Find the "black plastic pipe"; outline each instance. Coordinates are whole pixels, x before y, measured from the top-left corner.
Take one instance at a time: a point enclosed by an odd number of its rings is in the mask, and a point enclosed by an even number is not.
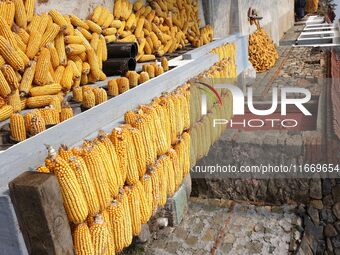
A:
[[[107,76],[120,75],[124,74],[128,71],[134,71],[136,67],[136,60],[133,58],[113,58],[111,59],[106,60],[108,61],[103,62],[103,71]]]
[[[120,43],[116,43],[115,42],[107,44],[108,59],[113,58],[135,58],[137,55],[138,51],[138,47],[137,43],[132,42]]]

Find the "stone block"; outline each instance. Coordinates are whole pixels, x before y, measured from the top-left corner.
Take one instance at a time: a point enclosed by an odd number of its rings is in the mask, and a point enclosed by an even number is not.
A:
[[[173,197],[169,198],[166,205],[165,204],[166,215],[169,220],[169,226],[176,226],[180,224],[182,220],[188,209],[188,202],[187,193],[185,185],[181,185],[181,186],[177,192],[175,193]]]

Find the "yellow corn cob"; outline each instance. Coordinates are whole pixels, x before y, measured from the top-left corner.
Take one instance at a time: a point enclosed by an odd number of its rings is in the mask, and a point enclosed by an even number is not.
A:
[[[99,51],[98,54],[101,54],[101,58],[102,61],[106,61],[108,58],[107,46],[106,44],[105,37],[101,35],[100,38],[100,42],[98,42],[102,44],[101,47],[102,51],[101,49],[101,53]],[[101,64],[102,66],[102,63]]]
[[[33,59],[38,52],[39,51],[42,38],[42,35],[37,31],[32,31],[30,35],[29,40],[27,45],[26,54],[28,58]]]
[[[19,87],[20,95],[24,95],[23,96],[28,94],[32,86],[32,84],[35,72],[36,67],[36,63],[37,62],[33,61],[29,64],[31,65],[27,68],[26,68],[24,73]]]
[[[150,79],[154,78],[155,76],[155,67],[153,65],[149,64],[145,64],[143,67],[145,68],[145,70],[148,74]]]
[[[63,66],[57,66],[59,67],[55,70],[53,79],[55,83],[59,83],[59,85],[63,76],[64,70],[65,72],[65,67]]]
[[[51,77],[48,75],[47,74],[49,73],[50,59],[50,53],[48,49],[46,48],[42,48],[39,56],[37,62],[36,66],[36,70],[34,78],[34,82],[38,85],[45,85],[50,83],[51,81],[52,83]]]
[[[68,44],[66,47],[66,53],[69,55],[78,55],[85,52],[86,50],[85,46],[80,44]]]
[[[96,23],[97,23],[100,18],[101,14],[102,15],[104,8],[101,6],[99,5],[95,7],[91,16],[91,20]]]
[[[62,122],[73,117],[74,115],[73,116],[73,111],[71,107],[69,106],[65,106],[63,107],[62,108],[60,114],[60,121]]]
[[[55,156],[54,161],[54,167],[53,169],[59,183],[64,202],[64,206],[67,214],[70,221],[76,224],[83,222],[86,218],[89,211],[87,203],[85,197],[77,180],[76,176],[66,161],[59,156]]]
[[[115,35],[109,35],[104,37],[106,42],[106,43],[110,43],[116,41],[116,39],[117,39]]]
[[[26,50],[26,44],[24,43],[19,35],[15,33],[13,33],[14,38],[16,42],[17,46],[21,51],[25,52]]]
[[[141,224],[146,224],[150,218],[152,213],[152,203],[150,204],[143,186],[142,182],[138,181],[136,184],[135,188],[139,190],[138,191],[140,199],[140,212]],[[152,197],[152,192],[150,188],[151,193],[150,198]],[[146,178],[144,175],[142,178]],[[150,178],[149,176],[148,178]],[[151,182],[150,183],[151,185]],[[152,199],[151,200],[152,202]]]
[[[33,0],[26,0],[25,3],[25,9],[27,18],[27,22],[31,22],[31,21],[33,18],[34,13],[35,1]]]
[[[6,64],[2,67],[1,68],[2,74],[3,74],[8,84],[11,88],[13,90],[17,89],[19,86],[18,78],[17,77],[15,72],[11,66]]]
[[[20,114],[12,114],[10,118],[10,123],[11,139],[18,142],[22,141],[26,139],[26,131],[25,127],[24,120],[23,116]]]
[[[99,34],[97,33],[92,33],[92,37],[90,43],[91,47],[96,51],[98,46],[99,38]]]
[[[121,94],[129,90],[130,86],[129,88],[129,79],[125,77],[119,77],[121,78],[117,78],[116,80],[118,87],[120,95]]]
[[[113,20],[110,26],[117,29],[121,28],[123,24],[122,25],[122,21],[118,20]]]
[[[86,147],[85,149],[84,147],[84,155],[83,153],[82,157],[84,160],[89,171],[90,175],[92,179],[98,196],[101,211],[108,207],[111,201],[111,199],[108,182],[108,178],[106,172],[103,171],[104,168],[103,163],[101,160],[100,155],[97,151],[90,147]]]
[[[114,19],[114,17],[110,12],[109,14],[102,26],[103,29],[105,29],[109,27],[112,23]]]
[[[70,162],[68,162],[70,158],[74,156],[73,152],[67,145],[63,144],[61,144],[58,150],[58,155],[62,158],[69,163]],[[48,110],[50,108],[46,108],[44,109],[39,109],[40,112],[43,117],[46,112],[44,112],[44,110]]]
[[[21,28],[15,28],[14,30],[17,35],[19,36],[26,46],[27,46],[29,39],[29,33],[27,33],[25,29]]]
[[[91,48],[89,49],[87,49],[87,51],[88,61],[90,65],[91,73],[95,79],[98,79],[101,75],[100,69],[99,66],[97,57],[94,50]]]
[[[46,125],[55,125],[59,123],[60,123],[60,119],[59,112],[55,109],[52,107],[47,107],[43,109],[39,109],[44,120]]]
[[[166,204],[167,200],[167,195],[168,187],[167,189],[168,183],[167,184],[168,179],[166,167],[167,169],[170,162],[171,163],[170,159],[168,156],[162,155],[156,163],[156,170],[158,173],[159,178],[160,194],[159,206],[163,206]]]
[[[74,157],[69,158],[68,162],[70,166],[74,172],[83,192],[89,208],[89,213],[92,217],[98,213],[99,213],[100,207],[98,196],[96,192],[95,186],[92,179],[91,178],[89,171],[84,161],[81,157],[77,156],[72,156]]]
[[[123,204],[116,201],[113,201],[109,207],[108,206],[107,211],[109,216],[110,224],[112,228],[112,234],[115,247],[115,250],[118,254],[118,252],[122,251],[125,246],[124,227],[125,227],[124,220],[124,211]]]
[[[7,97],[11,92],[11,88],[6,80],[4,75],[3,74],[1,70],[0,71],[0,96],[3,97]]]
[[[120,164],[118,156],[116,152],[116,150],[110,139],[109,139],[104,131],[99,131],[99,133],[97,139],[105,146],[106,150],[110,157],[111,162],[113,167],[113,172],[117,181],[119,187],[121,187],[124,185],[124,181],[122,176],[120,168]]]
[[[72,92],[73,94],[72,100],[79,103],[82,102],[83,98],[82,88],[81,87],[78,87],[74,88]]]
[[[94,91],[85,91],[83,94],[82,107],[86,109],[89,109],[95,106],[95,96],[93,92]]]
[[[164,73],[163,67],[161,66],[157,66],[155,70],[155,76],[158,76]]]
[[[106,254],[108,250],[109,242],[109,230],[104,222],[102,215],[98,214],[95,218],[94,222],[90,225],[90,231],[94,248],[94,255],[99,255]]]
[[[56,83],[47,85],[41,86],[39,86],[31,88],[30,93],[31,96],[35,96],[50,95],[58,94],[61,90],[62,88],[60,84]]]
[[[139,76],[138,83],[141,84],[149,80],[150,78],[148,73],[146,72],[141,72]]]
[[[27,27],[27,16],[24,4],[22,0],[13,0],[13,1],[15,5],[15,20],[16,24],[20,27],[25,28]]]
[[[126,76],[129,80],[129,86],[132,88],[138,85],[138,81],[139,75],[137,72],[133,71],[128,71],[126,75]]]
[[[46,130],[46,126],[43,118],[42,117],[42,116],[37,115],[33,115],[31,119],[29,130],[30,134],[33,136],[38,134]]]
[[[108,84],[108,95],[111,96],[115,96],[119,95],[119,90],[118,85],[116,79],[113,79],[109,81]]]
[[[95,88],[93,92],[94,92],[95,96],[96,105],[100,104],[107,101],[107,94],[105,90],[101,88]]]
[[[118,40],[118,42],[137,42],[137,40],[135,36],[136,35],[130,35],[128,36],[127,36],[122,39]]]
[[[57,24],[53,24],[50,26],[48,26],[44,34],[43,34],[41,42],[40,47],[45,47],[46,45],[47,44],[53,41],[57,36],[60,30],[60,28]]]
[[[15,70],[23,70],[25,66],[25,64],[21,57],[20,56],[17,50],[13,48],[10,44],[8,40],[7,40],[2,36],[0,36],[0,55],[5,59],[8,64],[12,66]]]
[[[129,134],[128,135],[128,130],[123,128],[116,128],[112,130],[112,132],[109,137],[113,144],[117,153],[119,160],[120,170],[122,174],[122,178],[125,183],[125,181],[127,177],[128,165],[128,158],[127,154],[128,150],[127,145],[128,147],[127,138]]]
[[[77,35],[79,36],[81,33],[82,35],[86,40],[90,41],[92,39],[92,35],[88,30],[81,27],[77,27],[76,31],[79,31],[80,33],[80,34],[76,32]]]
[[[44,13],[40,16],[39,23],[36,28],[36,29],[39,33],[43,35],[45,32],[45,31],[52,20],[52,18],[46,13]],[[30,29],[30,32],[33,31],[31,27]]]
[[[9,25],[8,25],[5,20],[1,15],[0,17],[0,35],[7,39],[10,44],[13,48],[15,48],[17,47],[17,43]]]
[[[104,8],[102,8],[102,10],[98,19],[97,20],[96,22],[93,18],[92,16],[92,19],[93,21],[100,26],[102,26],[109,16],[110,13],[108,9]]]
[[[36,14],[34,14],[32,20],[28,25],[27,29],[26,29],[28,33],[32,33],[30,32],[34,31],[38,30],[40,24],[41,18],[42,17]]]
[[[55,41],[55,46],[59,57],[60,65],[65,65],[67,64],[67,60],[65,48],[64,39],[64,35],[61,33],[60,33],[56,36]]]
[[[28,66],[30,61],[29,59],[23,51],[19,48],[17,48],[17,52],[19,56],[22,60],[24,64],[25,68],[26,67]]]
[[[59,94],[57,95],[52,96],[51,95],[52,99],[49,105],[49,106],[54,108],[55,109],[59,112],[61,112],[61,99],[58,97],[60,97]]]
[[[1,16],[5,19],[6,23],[10,26],[12,26],[14,20],[15,12],[15,5],[13,1],[1,1],[0,4],[0,10]]]
[[[68,24],[63,15],[56,10],[50,10],[48,14],[51,16],[54,22],[55,23],[60,26],[61,29],[64,30],[67,28]]]
[[[152,210],[153,214],[156,212],[159,204],[160,198],[160,183],[158,173],[155,168],[154,166],[149,168],[152,186]]]
[[[65,38],[64,39],[66,44],[81,44],[83,43],[83,39],[81,37],[74,35],[76,36],[65,36]]]
[[[70,62],[72,61],[69,61],[68,64],[65,69],[61,80],[60,83],[65,91],[70,91],[73,84],[74,69],[72,64]]]
[[[177,152],[173,149],[170,149],[169,154],[170,157],[172,162],[173,167],[173,171],[175,178],[175,183],[176,189],[178,188],[182,181],[183,177],[181,174],[182,172],[180,168],[180,164]]]
[[[130,211],[130,215],[132,226],[132,234],[135,236],[139,234],[141,230],[141,219],[140,210],[141,212],[140,203],[140,196],[138,190],[135,186],[131,187],[125,187],[124,189],[128,197],[129,207]]]
[[[106,36],[112,35],[116,34],[117,30],[116,28],[112,27],[113,28],[108,28],[103,30],[103,35]]]
[[[146,149],[143,143],[143,139],[141,131],[135,128],[130,127],[129,130],[133,142],[133,146],[135,150],[136,159],[138,172],[140,178],[143,177],[146,171],[146,165],[147,167],[146,160],[146,155],[145,153]]]
[[[94,253],[94,247],[93,245],[90,231],[86,223],[81,223],[77,225],[76,225],[74,229],[72,234],[73,236],[73,241],[75,253],[78,255],[93,255]]]
[[[70,20],[73,26],[76,27],[81,27],[87,30],[89,29],[89,26],[82,20],[76,16],[74,15],[70,15]]]
[[[98,25],[92,21],[90,20],[86,20],[86,24],[89,26],[89,30],[95,33],[101,34],[102,32],[102,28]]]
[[[2,121],[8,119],[13,113],[13,107],[10,105],[6,105],[0,108],[0,121]]]
[[[51,43],[51,42],[47,44],[46,47],[47,48],[49,49],[51,58],[51,62],[53,69],[57,69],[59,67],[60,63],[59,56],[57,51],[53,43]]]
[[[20,112],[21,110],[21,102],[19,94],[19,92],[17,89],[13,91],[12,92],[7,98],[7,102],[9,106],[10,104],[13,108],[13,111],[16,112]]]
[[[0,67],[2,67],[6,62],[2,56],[0,56]]]
[[[156,59],[155,55],[147,54],[143,55],[139,60],[139,62],[145,62],[152,61]]]
[[[77,65],[74,61],[70,60],[68,62],[68,66],[69,64],[72,68],[73,72],[73,77],[72,75],[73,80],[80,80],[81,75],[81,71],[79,70]],[[80,65],[82,65],[81,62]]]
[[[98,139],[97,138],[94,142],[94,148],[98,153],[100,156],[103,163],[103,172],[104,170],[107,177],[107,182],[110,193],[113,196],[117,195],[119,190],[119,185],[118,180],[116,176],[114,167],[111,160],[110,155],[107,150],[105,145]]]
[[[123,230],[124,238],[124,247],[128,247],[131,244],[133,235],[132,232],[132,224],[131,220],[129,204],[128,197],[125,191],[122,189],[120,194],[117,197],[118,202],[122,203],[123,207],[124,219],[124,232]]]
[[[54,97],[55,96],[48,95],[44,95],[46,96],[42,96],[32,97],[28,98],[26,104],[28,108],[36,108],[48,106]]]

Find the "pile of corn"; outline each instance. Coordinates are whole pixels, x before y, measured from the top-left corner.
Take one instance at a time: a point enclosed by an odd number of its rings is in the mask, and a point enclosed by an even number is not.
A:
[[[162,56],[167,53],[171,53],[178,49],[184,48],[186,44],[190,43],[196,47],[201,46],[212,41],[213,31],[211,26],[207,25],[207,27],[199,28],[201,21],[198,17],[198,0],[189,1],[183,0],[168,0],[148,1],[144,6],[144,0],[139,0],[132,5],[128,0],[115,0],[113,15],[116,20],[121,20],[121,25],[116,34],[118,41],[122,41],[129,42],[134,41],[139,44],[139,51],[137,57],[137,61],[143,62],[155,59],[155,55]],[[102,13],[105,9],[97,11]]]
[[[184,46],[188,43],[199,46],[212,41],[212,28],[208,26],[199,29],[200,20],[198,18],[198,1],[185,1],[181,0],[171,1],[153,1],[146,5],[140,0],[133,4],[126,0],[116,0],[113,12],[101,6],[96,7],[91,15],[84,21],[74,15],[63,15],[55,9],[40,15],[34,13],[35,0],[0,0],[0,121],[7,119],[13,114],[27,108],[39,108],[49,106],[53,100],[62,99],[67,92],[82,85],[106,79],[105,75],[102,71],[102,62],[107,59],[107,51],[106,44],[114,41],[125,42],[135,41],[139,44],[138,61],[145,61],[154,60],[156,55],[162,56]]]
[[[226,128],[226,125],[221,125],[213,126],[213,119],[226,119],[228,120],[232,118],[232,103],[233,101],[231,93],[226,89],[216,89],[222,100],[222,106],[217,102],[216,98],[207,97],[207,107],[208,111],[207,115],[202,116],[201,111],[201,99],[203,91],[199,87],[203,85],[193,84],[190,89],[190,108],[191,126],[190,133],[191,137],[190,154],[191,152],[190,161],[191,167],[195,166],[197,161],[207,155],[211,146],[221,135]],[[209,70],[198,76],[198,80],[200,81],[214,86],[215,81],[213,80],[220,78],[233,80],[237,77],[236,54],[236,44],[226,44],[211,51],[214,53],[218,53],[220,61],[213,65]],[[221,80],[217,80],[216,83],[221,83]]]
[[[272,68],[275,64],[278,59],[278,54],[275,46],[273,42],[269,36],[264,29],[258,26],[257,31],[251,35],[250,34],[249,41],[249,59],[252,64],[257,72],[263,72],[268,70]]]
[[[63,198],[65,210],[72,225],[74,247],[77,254],[113,254],[120,251],[131,244],[133,236],[138,235],[141,230],[141,225],[146,223],[159,207],[164,206],[168,196],[172,196],[180,186],[184,177],[188,174],[190,166],[190,136],[188,132],[190,126],[189,107],[190,85],[184,85],[173,92],[164,94],[147,105],[141,105],[137,110],[126,112],[125,117],[125,124],[113,129],[110,134],[100,131],[98,137],[90,141],[84,141],[82,146],[69,149],[63,145],[56,152],[52,147],[48,147],[48,156],[45,161],[45,165],[38,168],[37,171],[48,173],[53,172],[57,177]]]

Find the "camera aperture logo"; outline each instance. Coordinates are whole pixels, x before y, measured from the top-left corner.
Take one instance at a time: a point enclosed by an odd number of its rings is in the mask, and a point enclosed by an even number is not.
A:
[[[213,98],[213,101],[217,100],[222,107],[223,102],[219,94],[216,89],[228,89],[232,95],[233,101],[232,107],[233,112],[233,116],[246,116],[245,105],[245,100],[246,100],[248,112],[253,116],[260,116],[257,118],[245,118],[240,121],[238,117],[237,121],[230,119],[213,119],[213,126],[215,127],[219,125],[227,125],[232,128],[240,127],[243,128],[260,128],[266,126],[273,128],[279,126],[283,128],[296,128],[299,124],[299,120],[296,118],[288,118],[289,112],[286,111],[289,106],[298,110],[304,116],[312,116],[311,112],[303,105],[307,103],[311,100],[311,95],[310,91],[304,88],[296,87],[272,87],[272,99],[270,107],[267,109],[256,109],[253,97],[253,87],[247,87],[246,94],[237,86],[230,84],[216,84],[213,86],[199,81],[200,88],[204,93],[201,94],[201,114],[206,115],[208,111],[207,106],[207,97]],[[301,95],[299,98],[289,98],[290,94]],[[273,118],[273,114],[279,112],[280,114],[280,118]]]

